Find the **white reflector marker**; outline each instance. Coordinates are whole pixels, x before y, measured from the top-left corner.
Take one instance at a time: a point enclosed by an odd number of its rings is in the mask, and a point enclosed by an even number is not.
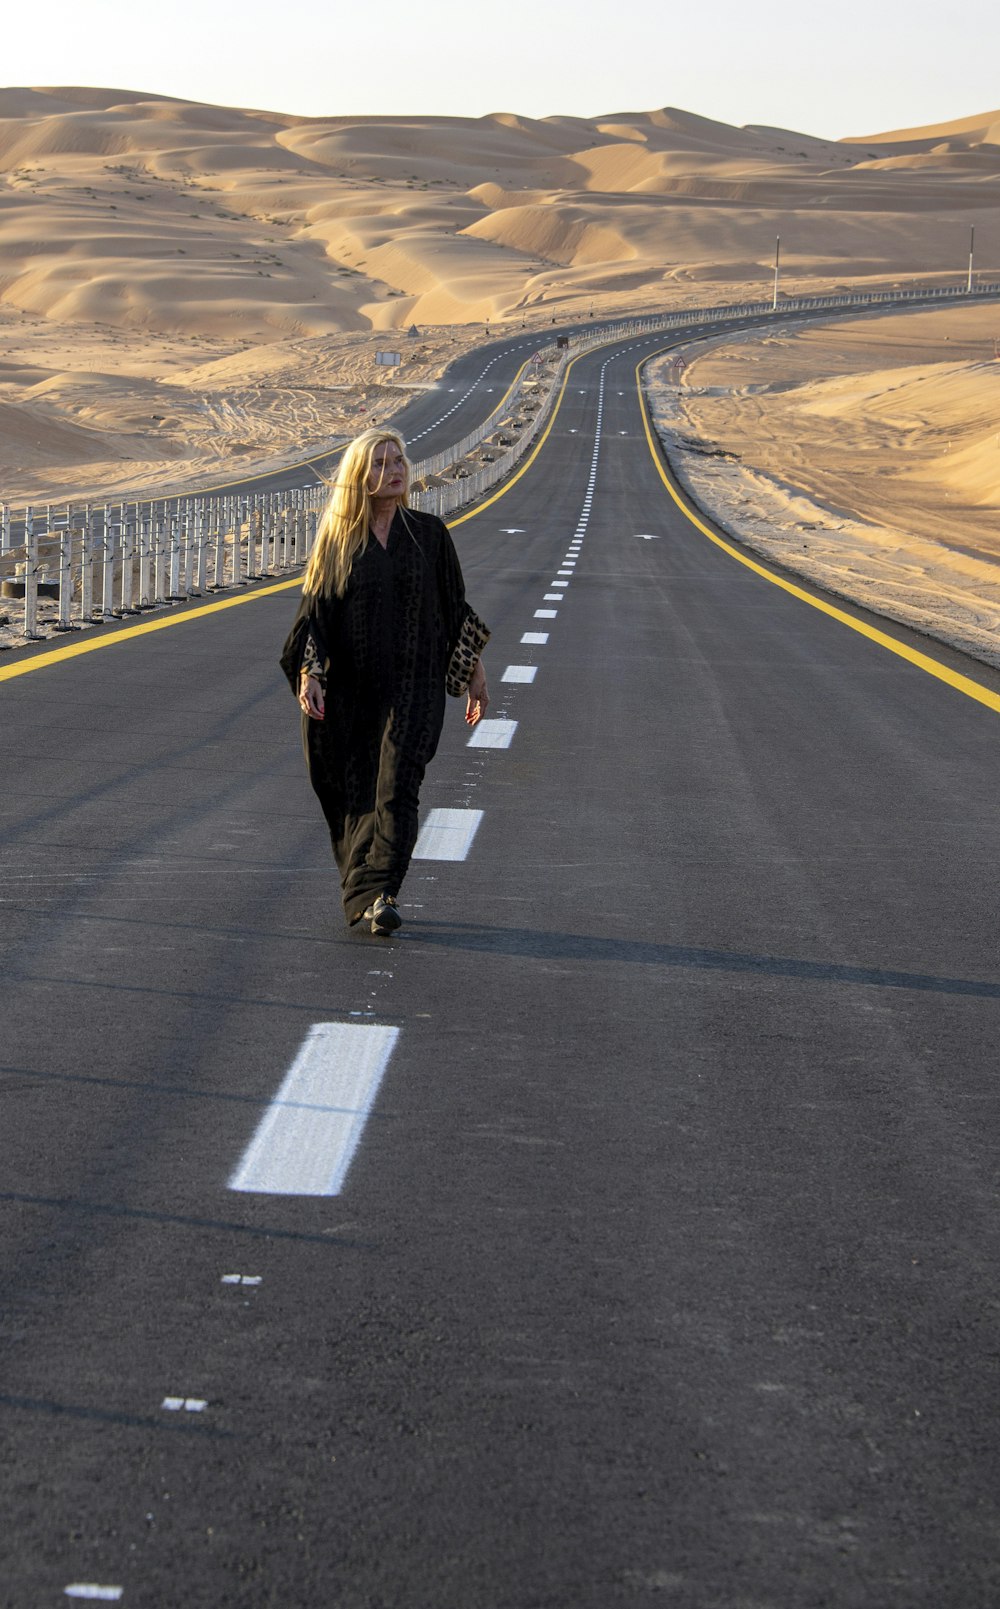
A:
[[[467,747],[497,749],[509,749],[518,724],[516,720],[502,718],[484,719],[477,723],[467,743]]]
[[[297,1196],[334,1196],[340,1192],[400,1030],[382,1025],[318,1023],[311,1028],[229,1183],[229,1189],[240,1192]]]
[[[500,679],[502,683],[513,683],[524,684],[533,682],[537,673],[537,667],[521,665],[509,665],[503,673]]]
[[[461,861],[466,859],[483,815],[482,810],[437,808],[431,810],[420,832],[412,859],[440,861]]]

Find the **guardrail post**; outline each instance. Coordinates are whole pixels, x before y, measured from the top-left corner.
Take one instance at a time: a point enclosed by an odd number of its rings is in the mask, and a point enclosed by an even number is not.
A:
[[[37,604],[38,548],[33,507],[28,506],[25,515],[24,610],[23,637],[28,640],[38,640],[40,635],[37,629]]]
[[[268,555],[273,499],[274,494],[270,493],[261,493],[259,532],[259,553],[258,578],[266,575],[268,568]]]
[[[208,589],[214,591],[222,590],[224,586],[225,554],[227,526],[225,515],[225,503],[216,498],[208,501],[208,545],[212,550],[212,579]]]
[[[153,596],[154,606],[164,605],[167,601],[167,574],[169,539],[169,525],[166,516],[165,503],[160,505],[160,514],[155,513],[156,505],[151,503],[151,518],[153,534]]]
[[[273,551],[272,534],[275,512],[274,508],[275,494],[264,494],[263,517],[261,537],[261,558],[260,571],[262,577],[271,574],[271,556]]]
[[[207,563],[207,519],[205,498],[198,498],[195,505],[195,559],[194,588],[196,597],[202,595],[206,589]]]
[[[113,588],[115,545],[114,528],[111,522],[111,506],[105,503],[103,519],[102,560],[102,593],[100,613],[103,618],[110,618],[113,612]]]
[[[0,506],[0,556],[8,554],[11,550],[11,533],[10,508],[8,502],[3,502]]]
[[[81,539],[81,563],[80,610],[81,624],[88,624],[92,622],[93,612],[95,547],[92,525],[92,515],[91,508],[88,503],[84,509]]]
[[[234,587],[242,583],[242,545],[244,524],[249,528],[249,515],[250,505],[248,501],[238,502],[230,555],[230,584]]]
[[[192,505],[190,499],[184,499],[180,520],[182,556],[181,563],[181,596],[186,600],[192,596],[193,557]]]
[[[269,557],[268,574],[273,575],[279,574],[281,569],[287,526],[287,493],[282,493],[275,509],[275,516],[272,528],[272,541]]]
[[[175,510],[168,515],[169,535],[169,584],[168,601],[182,601],[181,582],[181,520],[179,500],[175,500]]]
[[[299,567],[303,563],[305,544],[305,527],[306,515],[305,500],[306,496],[304,488],[299,493],[296,523],[295,548],[295,566]]]
[[[69,632],[72,628],[71,620],[72,600],[72,563],[73,535],[70,523],[70,514],[67,508],[66,525],[60,532],[59,563],[59,587],[57,619],[54,623],[54,630],[58,632]]]
[[[133,568],[134,546],[134,526],[128,515],[127,505],[122,502],[120,514],[121,548],[120,615],[136,613],[133,605],[134,572]]]
[[[138,591],[137,610],[146,611],[151,607],[150,592],[150,571],[152,532],[152,503],[149,504],[149,514],[145,516],[140,515],[140,505],[135,503],[138,550]]]
[[[298,489],[293,489],[289,494],[289,500],[286,506],[286,533],[282,569],[294,567],[297,562],[298,542],[298,528],[299,494]]]
[[[259,494],[251,494],[249,499],[248,512],[247,545],[245,579],[249,581],[256,578],[256,548],[257,532],[259,521]]]

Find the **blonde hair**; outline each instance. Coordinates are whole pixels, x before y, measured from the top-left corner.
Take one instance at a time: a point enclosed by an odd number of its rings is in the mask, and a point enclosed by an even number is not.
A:
[[[374,427],[357,436],[345,450],[330,488],[330,495],[318,522],[316,541],[304,575],[303,590],[308,595],[343,598],[354,560],[366,548],[373,515],[373,494],[367,489],[374,455],[380,445],[394,444],[403,455],[406,480],[400,504],[408,507],[408,490],[411,467],[402,437],[390,428]]]

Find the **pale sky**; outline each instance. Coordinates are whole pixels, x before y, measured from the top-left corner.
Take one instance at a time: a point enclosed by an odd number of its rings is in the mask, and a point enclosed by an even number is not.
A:
[[[574,10],[528,0],[501,0],[491,5],[440,0],[349,7],[316,0],[174,0],[167,6],[117,0],[49,0],[10,7],[4,21],[2,74],[9,85],[86,85],[146,91],[229,106],[249,106],[307,115],[406,114],[477,116],[504,110],[536,118],[554,114],[581,116],[672,106],[732,124],[762,123],[831,138],[957,120],[1000,108],[1000,6],[996,0],[968,0],[943,6],[930,0],[874,0],[818,5],[816,0],[695,0],[682,7],[659,0],[583,0]]]

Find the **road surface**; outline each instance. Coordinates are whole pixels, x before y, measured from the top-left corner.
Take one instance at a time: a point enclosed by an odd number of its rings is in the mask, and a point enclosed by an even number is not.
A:
[[[296,594],[275,589],[74,655],[30,654],[0,666],[2,734],[0,1263],[3,1285],[1,1602],[22,1609],[99,1597],[128,1605],[345,1609],[885,1609],[985,1609],[1000,1600],[997,1325],[1000,972],[997,950],[998,675],[749,564],[687,517],[669,492],[649,441],[634,371],[663,336],[578,358],[551,428],[519,479],[454,527],[473,607],[491,622],[492,747],[471,747],[456,702],[422,802],[451,827],[410,870],[398,939],[344,931],[321,819],[304,777],[295,707],[276,666]],[[280,1133],[306,1106],[338,1155],[338,1194],[312,1196],[314,1159]],[[307,1082],[271,1106],[293,1066]]]

